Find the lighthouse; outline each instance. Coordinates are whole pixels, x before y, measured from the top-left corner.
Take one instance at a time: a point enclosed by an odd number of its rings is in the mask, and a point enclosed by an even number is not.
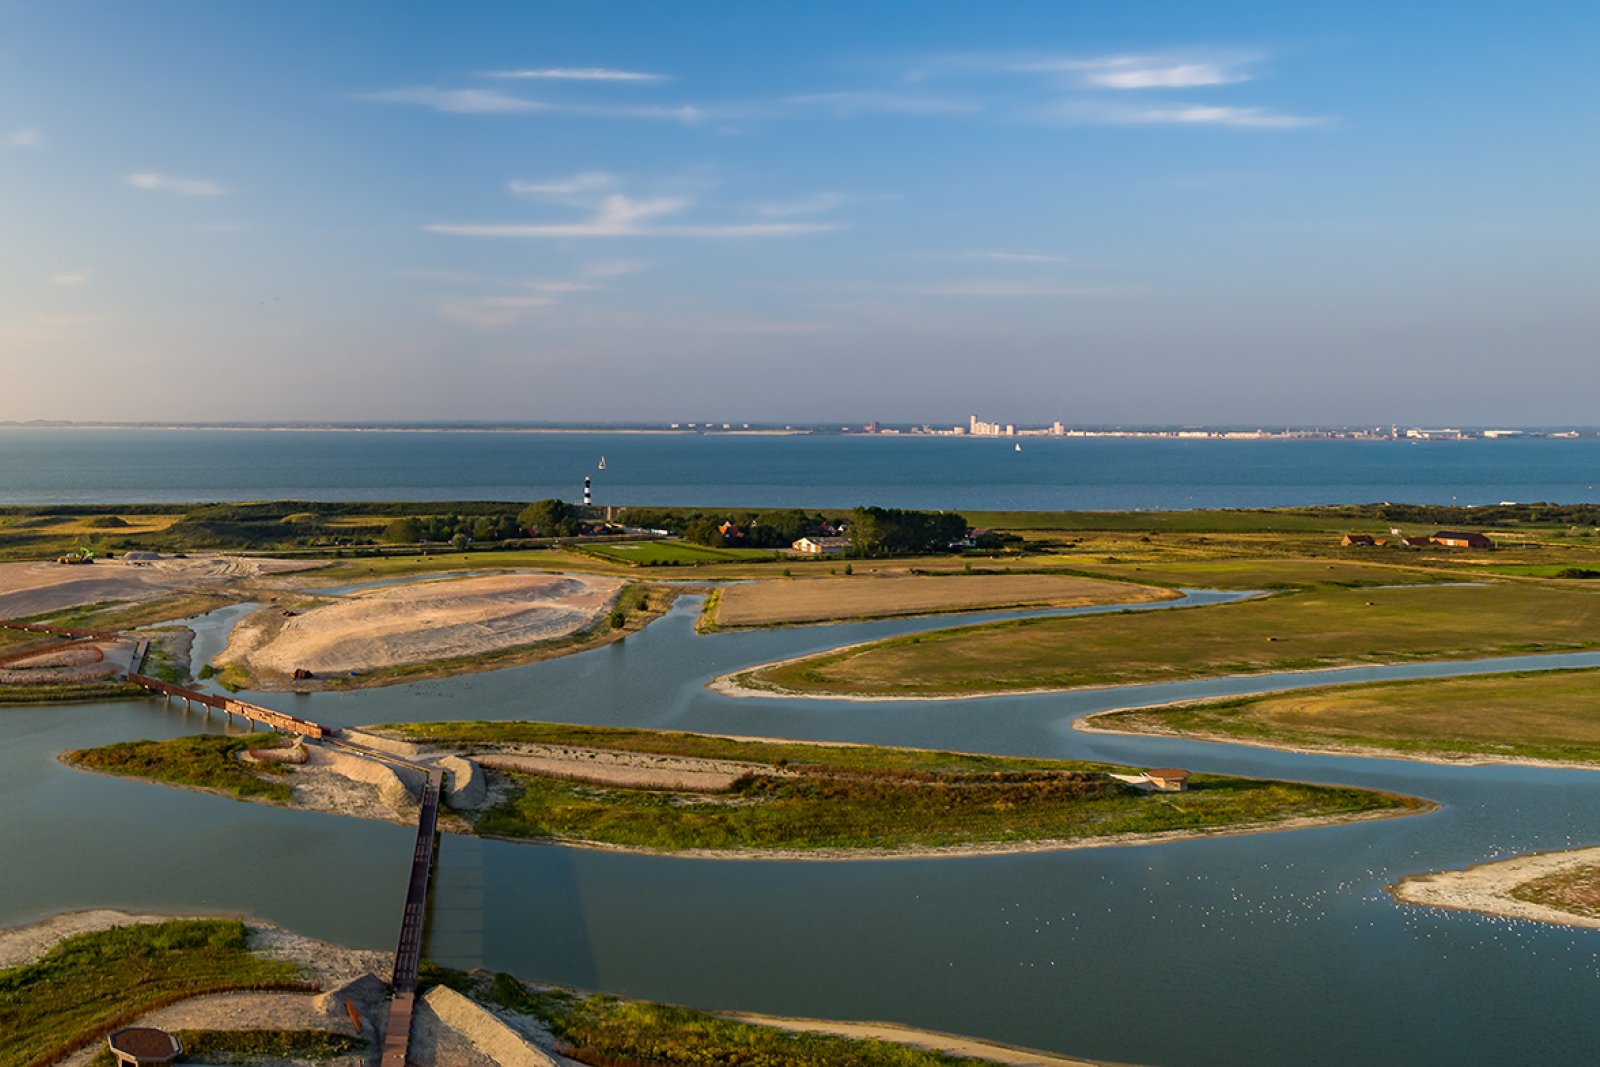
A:
[[[584,478],[583,489],[583,506],[587,508],[592,504],[591,479],[587,474]]]

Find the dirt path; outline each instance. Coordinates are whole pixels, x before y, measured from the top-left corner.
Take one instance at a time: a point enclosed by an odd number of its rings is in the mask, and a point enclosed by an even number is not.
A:
[[[219,591],[253,580],[322,566],[324,561],[306,561],[210,556],[185,559],[165,559],[136,563],[119,560],[103,560],[87,565],[69,566],[48,562],[0,563],[0,618],[18,618],[106,601],[148,601],[190,590]]]

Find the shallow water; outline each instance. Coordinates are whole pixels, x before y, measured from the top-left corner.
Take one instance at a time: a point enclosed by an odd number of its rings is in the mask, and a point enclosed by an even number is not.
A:
[[[343,694],[264,694],[262,702],[338,724],[424,719],[529,718],[1073,757],[1379,787],[1433,798],[1444,806],[1428,816],[1263,835],[1001,857],[857,862],[735,862],[663,858],[445,837],[435,901],[430,952],[443,962],[708,1007],[901,1022],[1124,1062],[1185,1064],[1405,1062],[1421,1064],[1522,1063],[1593,1047],[1600,1030],[1592,1005],[1600,976],[1600,934],[1396,905],[1381,888],[1405,873],[1473,863],[1515,852],[1600,843],[1600,773],[1523,767],[1475,768],[1296,754],[1230,745],[1074,732],[1072,719],[1105,708],[1347,680],[1600,663],[1600,654],[1347,670],[975,700],[884,702],[727,698],[703,687],[729,669],[872,637],[952,624],[950,617],[696,636],[691,628],[698,601],[686,597],[667,618],[624,641],[574,656],[486,674]],[[200,715],[144,702],[0,710],[7,743],[0,747],[0,848],[27,861],[0,864],[0,923],[88,905],[247,912],[337,942],[388,949],[397,928],[412,831],[403,827],[270,808],[66,770],[53,759],[60,749],[204,729]]]

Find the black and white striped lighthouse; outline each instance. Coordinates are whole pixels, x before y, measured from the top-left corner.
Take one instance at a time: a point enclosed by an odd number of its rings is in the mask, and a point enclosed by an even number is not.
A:
[[[592,504],[591,481],[590,476],[584,476],[583,493],[583,506],[588,507]]]

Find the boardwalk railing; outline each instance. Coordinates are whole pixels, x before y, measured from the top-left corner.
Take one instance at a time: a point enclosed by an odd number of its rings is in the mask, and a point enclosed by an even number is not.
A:
[[[319,739],[329,736],[333,730],[321,724],[247,702],[200,692],[143,675],[130,672],[127,677],[129,681],[167,697],[177,697],[189,702],[220,710],[231,716],[236,715],[271,728]]]

